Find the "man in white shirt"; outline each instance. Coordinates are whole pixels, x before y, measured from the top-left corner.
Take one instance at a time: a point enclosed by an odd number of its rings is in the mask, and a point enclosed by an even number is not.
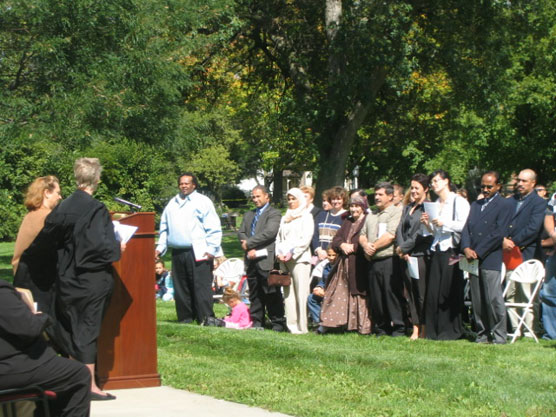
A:
[[[165,253],[168,248],[172,248],[172,272],[178,322],[189,323],[196,319],[200,325],[206,318],[214,315],[212,307],[212,274],[213,258],[221,253],[221,242],[222,234],[220,220],[210,199],[196,191],[199,185],[197,179],[194,174],[187,172],[179,177],[178,181],[179,193],[169,201],[161,216],[159,239],[156,249],[156,257]]]

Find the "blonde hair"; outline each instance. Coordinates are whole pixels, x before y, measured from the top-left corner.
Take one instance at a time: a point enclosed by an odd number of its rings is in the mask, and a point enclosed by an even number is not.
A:
[[[95,191],[97,187],[100,180],[100,176],[102,171],[102,167],[98,158],[80,158],[75,161],[74,166],[74,175],[76,180],[77,188],[82,189],[88,188]]]
[[[300,188],[303,193],[310,194],[308,195],[312,198],[310,199],[314,199],[315,195],[315,191],[313,187],[306,185],[301,187]]]
[[[41,207],[44,199],[44,190],[54,191],[56,185],[60,183],[56,176],[45,176],[36,178],[28,187],[24,201],[24,204],[28,211],[32,211],[36,210]]]
[[[226,287],[223,294],[222,299],[224,303],[227,303],[234,299],[241,300],[240,294],[236,291],[229,287]]]

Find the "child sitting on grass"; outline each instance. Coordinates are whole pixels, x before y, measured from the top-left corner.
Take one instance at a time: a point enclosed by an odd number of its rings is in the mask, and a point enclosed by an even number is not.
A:
[[[240,294],[236,291],[229,287],[225,287],[222,299],[231,309],[231,313],[223,319],[220,319],[212,317],[208,317],[203,324],[205,326],[223,327],[237,329],[244,329],[251,328],[253,324],[250,315],[249,310],[245,303],[242,302]]]

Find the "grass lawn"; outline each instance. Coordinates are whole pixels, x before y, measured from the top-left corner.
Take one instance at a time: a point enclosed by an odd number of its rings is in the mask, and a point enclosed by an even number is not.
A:
[[[253,330],[240,331],[177,324],[173,302],[159,302],[157,304],[159,372],[165,385],[297,416],[479,416],[492,417],[526,416],[537,417],[556,416],[556,342],[521,340],[511,346],[477,345],[466,341],[444,342],[422,341],[411,342],[404,338],[377,338],[353,334],[320,336],[312,334],[295,335]],[[11,278],[10,262],[14,243],[0,243],[0,273],[2,279]],[[227,257],[241,256],[234,233],[225,237],[224,246]],[[227,310],[224,305],[215,305],[216,316],[223,316]]]

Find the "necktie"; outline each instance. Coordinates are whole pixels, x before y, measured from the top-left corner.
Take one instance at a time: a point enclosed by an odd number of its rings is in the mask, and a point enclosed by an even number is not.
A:
[[[255,233],[256,224],[257,224],[260,215],[260,211],[258,208],[255,212],[255,216],[251,226],[251,235],[252,237]]]

